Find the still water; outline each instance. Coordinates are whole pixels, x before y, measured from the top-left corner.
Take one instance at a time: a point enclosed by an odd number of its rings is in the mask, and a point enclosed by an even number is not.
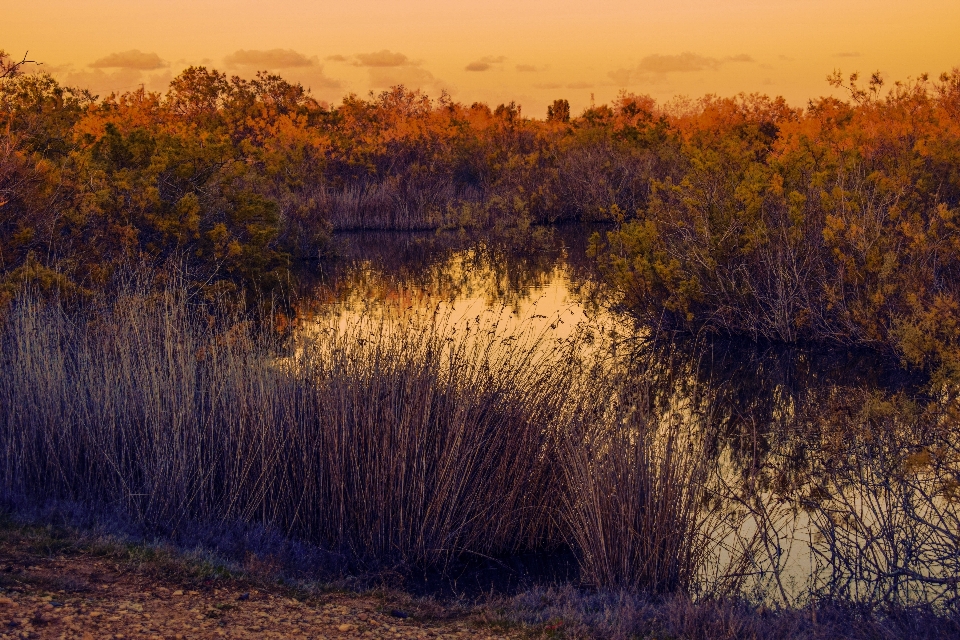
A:
[[[715,515],[704,534],[714,537],[714,583],[736,580],[740,589],[767,600],[797,605],[810,599],[841,598],[858,602],[928,602],[941,607],[956,607],[960,558],[960,510],[955,496],[960,480],[956,393],[934,391],[914,373],[901,370],[896,363],[875,353],[754,344],[718,337],[651,339],[655,332],[634,323],[604,284],[587,252],[589,235],[602,229],[571,226],[538,231],[528,237],[470,237],[460,234],[365,233],[336,235],[334,245],[338,257],[312,276],[315,307],[347,324],[366,314],[402,314],[428,308],[448,315],[453,333],[486,314],[496,318],[497,331],[531,330],[562,339],[586,325],[610,335],[603,348],[632,349],[662,399],[666,411],[680,404],[710,425],[709,453],[716,462],[710,494]]]
[[[557,228],[534,239],[516,243],[509,238],[471,238],[456,234],[378,232],[336,235],[333,243],[337,259],[325,265],[324,271],[315,274],[314,299],[324,306],[331,306],[346,314],[375,309],[399,312],[415,307],[425,308],[439,305],[454,316],[465,320],[483,311],[506,312],[516,323],[531,322],[548,325],[559,315],[566,316],[564,323],[571,325],[609,313],[600,301],[603,291],[592,262],[586,255],[589,235],[599,229],[578,226]]]

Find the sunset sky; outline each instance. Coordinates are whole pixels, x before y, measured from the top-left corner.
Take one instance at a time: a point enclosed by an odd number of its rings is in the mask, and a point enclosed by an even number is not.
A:
[[[589,104],[592,93],[597,103],[610,101],[621,89],[669,100],[672,96],[755,92],[782,95],[797,106],[830,90],[824,79],[831,70],[881,72],[889,79],[904,79],[925,72],[935,75],[960,65],[960,1],[828,0],[682,0],[670,2],[640,0],[546,1],[504,0],[464,3],[435,0],[310,2],[303,0],[252,1],[194,0],[138,1],[104,0],[78,1],[35,0],[7,5],[0,28],[0,47],[19,57],[26,51],[59,79],[103,94],[144,85],[159,90],[184,67],[199,63],[246,77],[263,68],[308,85],[317,97],[335,103],[347,92],[365,94],[400,82],[436,95],[445,88],[457,101],[520,102],[526,114],[542,117],[547,103],[561,97],[569,99],[576,113]]]

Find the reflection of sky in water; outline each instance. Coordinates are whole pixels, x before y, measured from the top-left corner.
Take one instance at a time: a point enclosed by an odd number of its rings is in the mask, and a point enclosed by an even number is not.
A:
[[[801,601],[814,581],[822,581],[829,571],[812,551],[824,548],[811,516],[801,505],[805,495],[828,479],[818,460],[826,455],[817,447],[820,434],[846,429],[837,408],[850,398],[913,391],[898,372],[865,353],[823,353],[712,341],[706,351],[695,347],[687,356],[672,350],[661,373],[668,388],[675,388],[677,375],[685,381],[679,388],[696,389],[706,399],[718,430],[718,471],[725,484],[754,503],[758,512],[746,521],[739,535],[747,539],[757,533],[758,525],[766,528],[765,552],[779,564],[780,574],[759,580],[775,600]],[[632,328],[626,318],[602,309],[603,290],[585,254],[585,231],[576,228],[569,235],[555,234],[550,244],[518,251],[508,245],[448,242],[433,236],[387,234],[350,237],[342,263],[315,286],[316,312],[343,328],[382,314],[397,317],[436,312],[452,333],[493,329],[501,337],[521,333],[547,338],[544,344],[569,337],[581,323],[629,336]],[[771,484],[752,486],[743,471],[752,467],[775,478],[789,478],[790,491],[773,490]],[[853,509],[860,509],[872,487],[850,486],[842,490]],[[883,515],[865,513],[859,516],[865,526],[874,526]]]
[[[337,313],[347,322],[361,314],[385,314],[400,315],[417,310],[436,309],[456,325],[493,313],[500,317],[498,329],[506,334],[522,326],[525,331],[551,332],[556,338],[566,338],[581,322],[596,321],[603,315],[595,301],[598,285],[586,262],[582,238],[589,233],[578,229],[571,234],[580,240],[580,246],[571,247],[564,237],[553,237],[548,245],[517,253],[509,246],[481,243],[470,246],[444,246],[443,240],[386,234],[347,237],[349,255],[327,279],[316,286],[314,298],[322,314]]]

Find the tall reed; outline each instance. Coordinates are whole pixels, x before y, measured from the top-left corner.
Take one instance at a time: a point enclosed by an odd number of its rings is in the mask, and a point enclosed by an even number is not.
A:
[[[595,377],[606,378],[611,394],[599,397],[583,395],[562,437],[561,462],[565,482],[564,509],[565,525],[581,558],[582,578],[598,586],[643,590],[651,593],[686,592],[697,586],[698,574],[715,543],[705,527],[714,512],[708,508],[707,489],[712,463],[706,451],[708,420],[694,408],[696,403],[677,397],[668,398],[668,406],[658,412],[650,375],[617,384],[609,380],[614,376],[609,372],[595,372]]]
[[[286,355],[268,333],[236,320],[225,331],[208,322],[175,292],[157,296],[124,295],[107,312],[72,320],[58,306],[23,300],[10,310],[3,335],[3,364],[0,376],[0,440],[5,445],[0,479],[5,494],[74,500],[118,508],[144,524],[176,528],[190,522],[259,522],[361,559],[382,562],[435,562],[459,552],[502,553],[542,542],[551,533],[555,494],[551,428],[570,378],[551,353],[476,327],[472,336],[450,341],[442,323],[432,317],[368,320],[348,326],[332,322]]]
[[[60,305],[22,298],[8,308],[0,336],[0,489],[9,500],[65,500],[115,512],[160,532],[173,533],[195,525],[261,524],[344,555],[357,567],[440,565],[464,554],[495,555],[573,545],[590,583],[665,591],[689,588],[701,561],[697,513],[705,465],[696,433],[683,431],[680,422],[662,421],[645,398],[627,392],[612,370],[597,376],[583,369],[579,342],[519,331],[506,334],[495,316],[455,325],[429,311],[396,317],[372,314],[315,320],[288,343],[240,318],[216,319],[175,290],[158,294],[126,293],[104,310],[67,314]]]

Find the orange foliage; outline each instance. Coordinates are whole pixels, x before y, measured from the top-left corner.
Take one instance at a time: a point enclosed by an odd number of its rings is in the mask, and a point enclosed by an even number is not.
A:
[[[671,118],[671,126],[682,136],[682,155],[688,164],[679,181],[657,181],[649,206],[594,247],[610,275],[639,315],[683,330],[710,330],[784,341],[810,340],[872,345],[893,350],[913,365],[951,370],[960,366],[956,312],[960,298],[960,121],[957,117],[960,94],[960,70],[931,83],[925,77],[911,84],[897,84],[884,95],[878,75],[867,90],[850,81],[851,103],[829,98],[812,101],[806,110],[789,109],[782,101],[759,96],[724,99],[707,98]]]
[[[819,340],[890,347],[920,366],[947,366],[959,349],[954,314],[960,295],[960,71],[884,89],[876,74],[865,88],[834,74],[829,82],[850,92],[850,101],[823,97],[798,110],[780,99],[757,95],[657,104],[649,97],[626,94],[572,118],[565,100],[554,101],[543,120],[526,117],[515,103],[470,106],[397,87],[365,99],[350,94],[334,109],[318,103],[300,86],[266,73],[248,81],[199,67],[185,70],[163,95],[138,91],[99,100],[42,76],[11,75],[0,82],[0,271],[6,293],[28,280],[54,287],[100,288],[125,263],[186,267],[194,281],[211,292],[269,290],[286,281],[290,260],[321,256],[331,229],[357,228],[512,227],[522,235],[533,225],[568,219],[616,221],[618,227],[593,249],[628,305],[641,317],[681,329],[721,331],[787,341]]]

